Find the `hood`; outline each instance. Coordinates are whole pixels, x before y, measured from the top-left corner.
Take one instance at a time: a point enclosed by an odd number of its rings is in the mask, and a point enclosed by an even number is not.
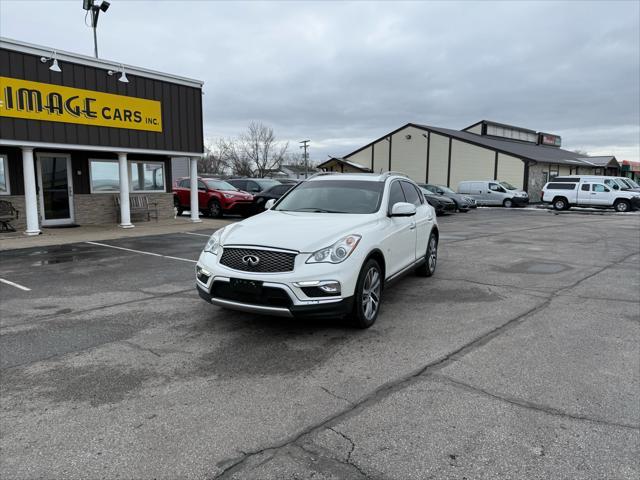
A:
[[[228,195],[232,195],[235,197],[246,199],[252,199],[253,195],[250,194],[243,191],[235,190],[220,190],[221,193]]]
[[[342,237],[351,234],[360,234],[378,222],[376,215],[311,213],[307,212],[285,212],[269,210],[237,223],[231,224],[226,227],[221,239],[222,245],[251,245],[287,249],[310,253],[331,245]]]

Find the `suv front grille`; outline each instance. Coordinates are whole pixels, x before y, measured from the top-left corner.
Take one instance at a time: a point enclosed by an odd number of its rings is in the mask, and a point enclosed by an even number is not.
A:
[[[237,270],[251,272],[288,272],[293,271],[296,254],[276,251],[239,248],[224,248],[220,261],[221,264],[230,268]],[[257,264],[250,260],[255,260],[256,257],[258,260]]]

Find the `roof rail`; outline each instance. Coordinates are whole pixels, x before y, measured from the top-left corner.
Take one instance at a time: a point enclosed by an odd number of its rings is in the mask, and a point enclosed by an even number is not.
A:
[[[320,176],[332,175],[336,174],[340,174],[340,172],[324,171],[320,172],[318,172],[305,179],[305,181]]]
[[[393,175],[400,176],[407,178],[409,178],[410,177],[406,174],[402,172],[394,171],[389,171],[381,173],[381,177],[384,179],[386,179],[388,177]]]

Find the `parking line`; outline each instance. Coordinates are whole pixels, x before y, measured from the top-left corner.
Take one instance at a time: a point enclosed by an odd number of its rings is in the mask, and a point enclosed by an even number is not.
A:
[[[31,291],[31,289],[22,285],[16,283],[0,278],[0,283],[3,283],[14,287],[24,291]]]
[[[84,243],[94,245],[116,249],[141,254],[159,257],[188,262],[193,263],[197,263],[197,261],[195,260],[188,259],[160,254],[156,253],[138,250],[121,247],[95,242],[88,241]]]
[[[204,234],[192,232],[183,232],[181,233],[192,235],[202,236],[209,237],[212,235],[208,234]]]

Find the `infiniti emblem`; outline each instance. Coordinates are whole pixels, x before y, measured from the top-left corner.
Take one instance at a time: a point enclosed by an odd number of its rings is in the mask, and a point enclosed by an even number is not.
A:
[[[242,262],[246,265],[251,267],[255,267],[256,266],[260,263],[260,259],[258,256],[254,255],[246,255],[242,257]]]

